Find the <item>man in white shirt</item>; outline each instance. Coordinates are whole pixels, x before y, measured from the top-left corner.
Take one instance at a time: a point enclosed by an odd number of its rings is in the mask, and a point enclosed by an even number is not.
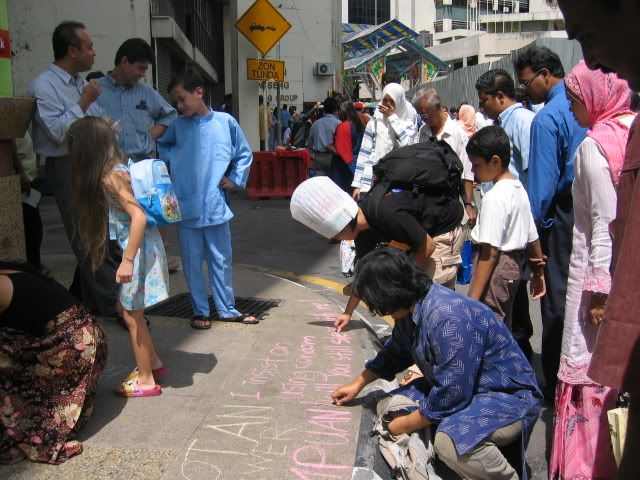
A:
[[[446,113],[442,108],[440,97],[435,89],[428,89],[418,93],[414,101],[414,107],[424,123],[419,131],[419,143],[434,137],[447,143],[459,157],[464,167],[462,177],[464,193],[467,198],[463,198],[468,219],[468,225],[473,226],[477,217],[477,209],[474,201],[473,190],[474,178],[468,156],[465,149],[468,142],[468,136],[461,126]]]
[[[458,156],[463,164],[462,185],[463,199],[466,214],[463,219],[462,225],[448,232],[434,237],[436,246],[431,258],[434,265],[426,271],[431,275],[434,282],[454,289],[457,269],[462,260],[460,254],[465,238],[463,226],[467,224],[474,226],[477,215],[477,211],[473,197],[473,175],[468,157],[465,148],[468,141],[467,135],[457,122],[449,117],[448,113],[443,110],[440,97],[434,89],[418,90],[413,103],[418,114],[424,123],[419,131],[418,138],[419,142],[427,141],[433,137],[446,142]]]

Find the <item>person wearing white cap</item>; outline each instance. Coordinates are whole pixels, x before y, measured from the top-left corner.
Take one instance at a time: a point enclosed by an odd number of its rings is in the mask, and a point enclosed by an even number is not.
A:
[[[431,275],[435,269],[434,263],[431,258],[435,248],[433,237],[456,228],[459,224],[463,214],[462,205],[454,195],[450,198],[440,197],[436,203],[431,197],[420,195],[416,196],[410,191],[389,191],[376,206],[369,196],[364,197],[359,204],[327,177],[313,177],[300,184],[293,193],[290,206],[293,218],[329,239],[348,240],[355,240],[356,248],[356,258],[360,258],[373,249],[382,241],[408,252],[412,257],[417,265]],[[340,331],[348,324],[354,311],[360,300],[356,296],[351,296],[343,314],[339,315],[335,322],[336,329]]]

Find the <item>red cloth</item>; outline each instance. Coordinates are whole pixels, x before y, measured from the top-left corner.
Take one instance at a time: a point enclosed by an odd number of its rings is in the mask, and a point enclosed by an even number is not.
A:
[[[640,295],[637,288],[640,283],[640,256],[637,249],[640,244],[640,117],[636,117],[631,129],[627,150],[618,185],[617,215],[610,228],[613,237],[612,286],[605,311],[603,322],[600,327],[588,375],[598,383],[619,389],[640,394]]]
[[[353,148],[351,134],[351,125],[349,121],[344,121],[339,125],[337,127],[334,136],[334,145],[338,154],[347,166],[353,161],[353,153],[352,155]]]
[[[300,158],[304,161],[305,165],[309,168],[311,167],[312,161],[311,157],[307,149],[303,148],[297,149],[290,149],[278,148],[276,151],[276,155],[279,157],[295,157]]]
[[[361,112],[357,112],[360,119],[364,128],[366,128],[366,126],[370,120],[370,117],[367,115]]]

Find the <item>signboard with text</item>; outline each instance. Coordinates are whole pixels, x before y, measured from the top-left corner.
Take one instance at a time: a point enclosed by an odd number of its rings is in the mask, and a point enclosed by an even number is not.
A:
[[[269,81],[284,82],[285,76],[285,61],[255,59],[247,58],[247,80]]]
[[[291,27],[291,25],[283,15],[267,0],[256,0],[254,4],[249,8],[235,24],[236,29],[241,33],[265,56]]]

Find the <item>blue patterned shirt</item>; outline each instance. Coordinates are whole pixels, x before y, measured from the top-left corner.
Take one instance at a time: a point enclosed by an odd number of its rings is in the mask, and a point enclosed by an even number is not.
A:
[[[387,380],[392,380],[397,373],[416,363],[425,376],[429,389],[419,403],[419,409],[422,415],[437,427],[437,431],[445,433],[453,440],[459,455],[464,455],[497,430],[520,420],[523,425],[523,450],[540,412],[542,396],[538,388],[534,372],[502,320],[486,306],[439,285],[433,285],[425,297],[416,305],[412,321],[408,318],[397,321],[392,335],[375,358],[366,364],[366,368]]]
[[[150,135],[150,129],[156,124],[168,126],[177,118],[176,110],[156,91],[148,85],[138,83],[132,86],[120,86],[110,74],[98,80],[102,87],[102,92],[97,102],[111,119],[119,122],[118,141],[120,147],[127,156],[135,160],[147,158],[154,153],[154,142]]]

